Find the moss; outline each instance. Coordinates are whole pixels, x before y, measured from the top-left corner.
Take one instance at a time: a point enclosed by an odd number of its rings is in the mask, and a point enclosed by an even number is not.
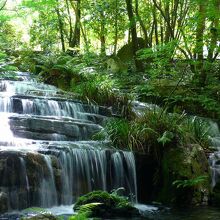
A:
[[[177,187],[173,185],[174,181],[178,180],[185,181],[183,180],[189,181],[193,180],[201,176],[205,176],[210,177],[210,172],[208,162],[205,154],[202,148],[198,145],[190,145],[192,146],[172,148],[166,151],[165,151],[162,162],[162,187],[158,195],[158,201],[166,203],[171,203],[177,205],[196,205],[203,204],[208,202],[208,196],[210,192],[210,179],[208,178],[201,182],[189,187]]]
[[[118,216],[116,217],[124,216],[122,217],[139,215],[139,214],[136,208],[134,208],[127,198],[119,196],[118,195],[114,193],[110,194],[104,191],[95,191],[87,194],[79,198],[75,204],[74,209],[76,211],[82,212],[85,211],[85,206],[87,209],[86,208],[87,212],[89,208],[89,217],[113,217]]]

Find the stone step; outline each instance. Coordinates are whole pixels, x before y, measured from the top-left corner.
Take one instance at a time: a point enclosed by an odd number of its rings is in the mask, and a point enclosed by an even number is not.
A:
[[[9,124],[12,131],[15,137],[40,140],[62,140],[60,141],[67,140],[89,140],[95,133],[99,132],[102,128],[100,125],[94,124],[88,121],[82,121],[76,120],[69,118],[48,117],[37,116],[17,115],[13,115],[9,117]]]
[[[77,118],[88,119],[82,116],[90,116],[87,118],[92,118],[89,114],[90,113],[97,117],[99,115],[108,117],[112,115],[111,109],[108,108],[85,104],[77,100],[54,99],[52,97],[45,99],[45,97],[40,97],[24,95],[15,95],[11,97],[0,97],[0,112],[12,112],[22,114],[44,115],[63,116],[67,116]]]

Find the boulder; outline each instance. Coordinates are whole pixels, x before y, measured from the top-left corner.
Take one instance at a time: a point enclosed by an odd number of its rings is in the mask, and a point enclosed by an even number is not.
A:
[[[210,170],[207,158],[204,151],[200,145],[189,145],[191,146],[179,147],[171,148],[166,150],[163,156],[162,163],[161,176],[159,177],[160,187],[159,192],[157,198],[158,201],[168,204],[173,204],[179,206],[202,205],[207,204],[211,189],[210,188]],[[175,185],[175,181],[179,181],[179,184]]]

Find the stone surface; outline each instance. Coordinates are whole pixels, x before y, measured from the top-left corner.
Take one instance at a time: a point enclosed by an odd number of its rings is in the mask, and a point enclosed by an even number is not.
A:
[[[7,211],[8,209],[8,197],[6,193],[2,192],[0,192],[0,213],[3,213]]]
[[[210,194],[211,189],[210,186],[210,170],[207,158],[203,149],[198,145],[191,145],[189,146],[172,148],[166,151],[163,158],[162,163],[162,179],[161,189],[158,195],[158,200],[165,203],[171,203],[180,206],[184,206],[208,204],[208,199],[207,199]],[[188,181],[188,182],[197,178],[202,176],[207,177],[202,181],[197,184],[195,182],[192,186],[186,187],[180,187],[178,188],[173,184],[175,180]]]
[[[11,129],[15,136],[24,138],[42,140],[86,140],[90,139],[96,133],[101,130],[101,126],[88,122],[82,122],[75,120],[75,121],[70,119],[67,121],[59,119],[59,120],[55,118],[37,117],[12,116],[10,119],[10,123]]]

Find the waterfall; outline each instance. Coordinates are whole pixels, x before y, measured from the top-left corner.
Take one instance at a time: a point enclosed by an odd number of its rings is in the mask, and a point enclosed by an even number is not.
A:
[[[215,187],[216,183],[219,182],[220,178],[220,134],[218,124],[213,122],[210,122],[210,132],[212,135],[212,139],[211,137],[212,144],[215,148],[215,150],[214,152],[210,154],[209,158],[209,162],[211,170],[212,176],[212,187]]]
[[[0,137],[0,202],[5,202],[9,210],[16,210],[34,206],[45,207],[51,207],[61,205],[69,205],[74,203],[78,197],[88,192],[95,190],[101,190],[110,191],[120,188],[124,188],[124,192],[126,196],[135,197],[137,194],[136,173],[135,160],[133,153],[128,151],[117,150],[109,146],[108,142],[91,141],[93,135],[102,129],[102,125],[110,114],[108,109],[86,104],[65,95],[58,89],[52,86],[37,82],[27,73],[22,74],[18,72],[19,81],[1,80],[0,103],[0,118],[1,116]],[[6,195],[6,200],[1,199],[1,195]]]

